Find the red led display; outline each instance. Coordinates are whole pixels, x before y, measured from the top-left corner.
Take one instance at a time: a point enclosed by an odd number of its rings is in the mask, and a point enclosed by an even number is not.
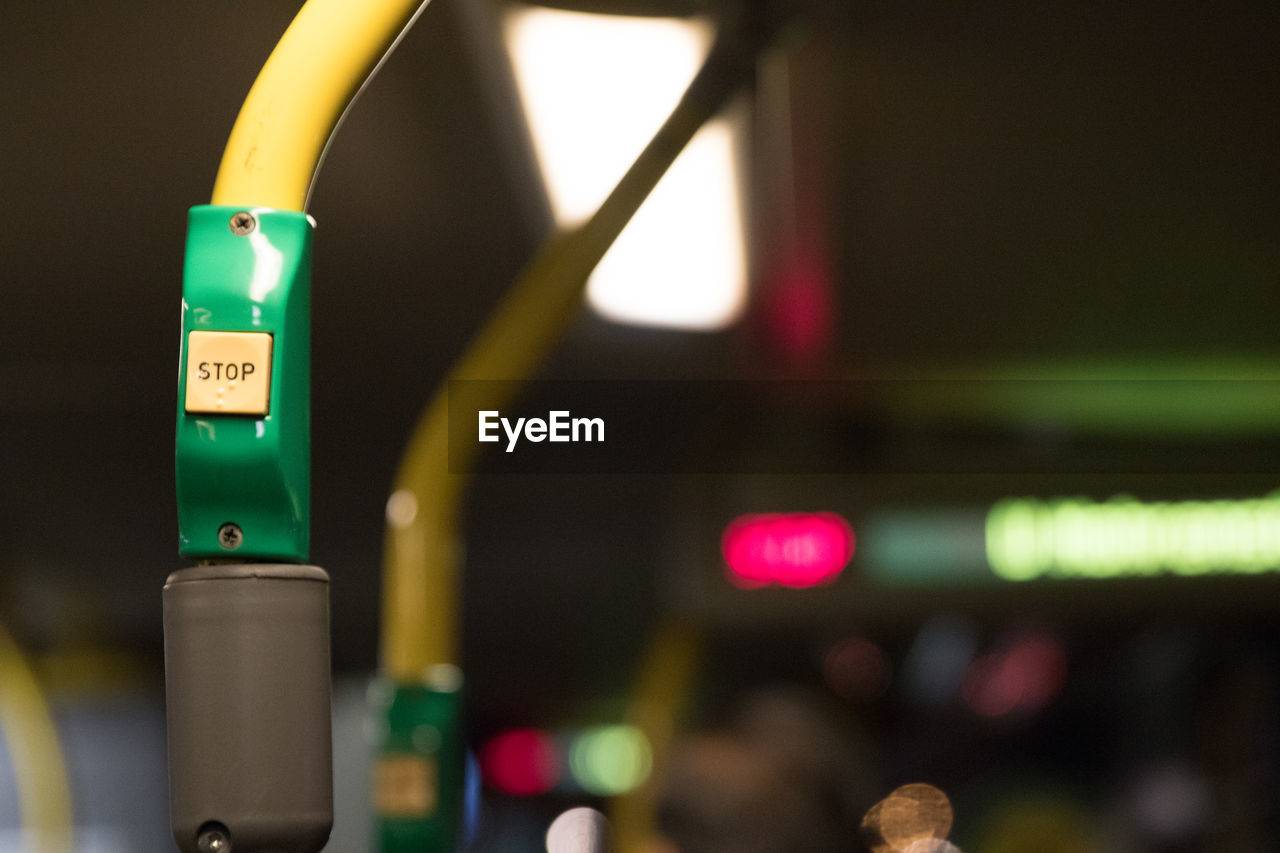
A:
[[[833,512],[745,515],[734,520],[726,527],[722,539],[722,550],[730,581],[743,588],[758,588],[773,585],[795,588],[811,587],[832,583],[848,564],[854,554],[854,533],[849,523]]]

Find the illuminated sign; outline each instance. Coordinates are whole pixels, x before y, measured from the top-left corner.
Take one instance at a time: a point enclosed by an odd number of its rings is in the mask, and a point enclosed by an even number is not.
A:
[[[823,513],[756,514],[739,517],[727,526],[722,537],[722,550],[729,580],[737,586],[749,589],[775,585],[793,588],[813,587],[833,582],[851,560],[854,550],[854,533],[848,523],[837,514]]]
[[[1102,502],[1081,498],[1047,500],[1007,499],[996,504],[988,513],[985,529],[986,557],[994,574],[1010,582],[1044,578],[1105,578],[1150,576],[1166,573],[1188,576],[1218,573],[1251,574],[1280,570],[1280,491],[1258,499],[1167,502],[1142,502],[1124,495]]]

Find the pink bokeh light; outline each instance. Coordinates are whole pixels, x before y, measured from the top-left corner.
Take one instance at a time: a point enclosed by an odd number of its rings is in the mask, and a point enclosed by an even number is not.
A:
[[[740,516],[727,526],[722,537],[722,550],[730,581],[743,588],[758,588],[773,584],[796,589],[828,584],[834,581],[849,563],[854,553],[854,533],[847,521],[832,512],[815,513],[763,514]]]
[[[498,734],[488,741],[482,749],[479,756],[482,777],[489,786],[504,793],[516,796],[530,796],[546,793],[556,785],[562,773],[562,764],[553,738],[547,733],[534,729],[511,729]]]

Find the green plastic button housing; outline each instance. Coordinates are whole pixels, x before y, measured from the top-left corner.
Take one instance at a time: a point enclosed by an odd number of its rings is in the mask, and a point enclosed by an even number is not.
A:
[[[314,221],[304,213],[266,208],[199,206],[190,209],[184,273],[176,439],[176,474],[181,555],[190,558],[307,562],[309,549],[310,448],[310,274]],[[194,331],[265,333],[271,335],[269,408],[266,414],[189,413],[186,409],[190,333]],[[247,211],[254,219],[251,230],[232,231],[232,217]]]
[[[381,723],[376,748],[375,820],[378,849],[387,853],[452,853],[459,848],[465,771],[462,723],[462,693],[458,684],[451,688],[380,680],[371,685],[370,695],[375,717]],[[416,766],[422,769],[416,775],[411,769]]]

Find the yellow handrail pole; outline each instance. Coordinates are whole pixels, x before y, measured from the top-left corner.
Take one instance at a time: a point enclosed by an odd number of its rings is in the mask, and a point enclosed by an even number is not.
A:
[[[19,797],[24,843],[41,853],[68,853],[72,848],[73,815],[67,771],[56,728],[49,708],[34,672],[7,631],[0,627],[0,728],[10,755]]]
[[[329,141],[349,106],[427,3],[421,0],[307,0],[267,60],[242,107],[227,144],[215,182],[211,204],[260,206],[304,212],[313,182]]]
[[[752,73],[758,40],[736,31],[719,36],[707,59],[674,111],[600,207],[585,223],[550,240],[532,260],[436,392],[415,427],[401,460],[393,494],[389,501],[384,561],[381,667],[384,674],[398,681],[418,682],[430,665],[457,664],[459,513],[466,477],[449,469],[447,381],[487,379],[518,380],[531,376],[577,311],[589,275],[654,186],[697,131]],[[482,409],[500,409],[512,390],[508,383],[491,383],[478,396]],[[458,469],[469,468],[476,448],[468,446],[465,453],[455,452],[453,462]]]
[[[659,781],[664,770],[681,714],[688,702],[688,695],[698,673],[703,653],[701,636],[693,626],[668,619],[657,627],[628,699],[623,721],[639,729],[648,741],[652,758],[649,776],[640,786],[615,798],[610,809],[616,849],[620,851],[638,851],[655,834],[654,817]]]
[[[275,562],[306,562],[309,535],[309,300],[312,220],[304,214],[317,173],[335,131],[365,85],[425,6],[424,0],[306,0],[270,55],[245,99],[225,147],[209,205],[191,209],[183,292],[182,364],[194,353],[196,324],[209,323],[201,332],[244,334],[250,325],[274,371],[272,401],[240,410],[260,417],[256,430],[231,429],[222,443],[190,414],[210,409],[179,406],[176,455],[179,516],[184,555],[200,559],[239,547],[247,514],[262,536],[238,556]],[[270,573],[271,590],[262,587],[257,569],[226,566],[185,570],[172,575],[164,593],[171,822],[175,840],[185,850],[233,847],[320,850],[332,826],[332,791],[327,574],[315,567],[276,566]],[[226,687],[249,714],[210,715],[210,683]],[[256,238],[280,234],[272,265],[263,263]],[[207,631],[210,608],[218,612],[227,631]],[[290,614],[283,622],[262,610],[269,603]],[[239,645],[230,651],[213,634],[234,636]],[[270,750],[283,736],[291,746],[285,754]],[[235,478],[239,493],[226,492],[226,478]],[[214,536],[216,530],[235,531],[228,539]],[[228,734],[236,740],[234,748],[223,748]],[[288,673],[283,693],[277,674]],[[296,643],[276,643],[286,633]],[[254,492],[262,501],[239,499]],[[246,208],[263,216],[241,216]],[[237,518],[236,524],[208,519]]]

